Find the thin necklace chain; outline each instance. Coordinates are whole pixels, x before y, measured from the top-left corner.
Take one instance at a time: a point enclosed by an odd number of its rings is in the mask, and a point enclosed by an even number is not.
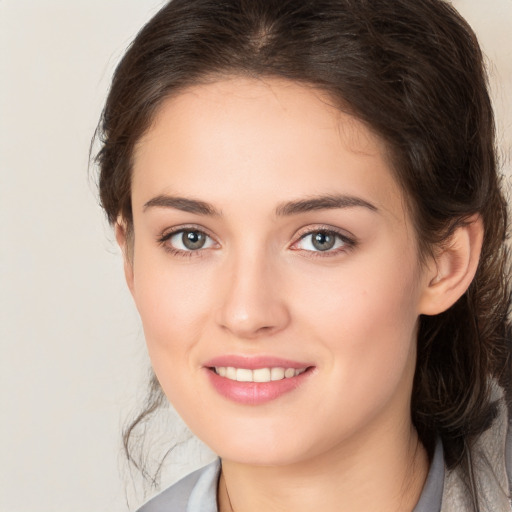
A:
[[[232,504],[227,486],[227,483],[225,478],[223,474],[224,489],[225,488],[226,493],[230,509],[230,512],[235,512],[233,507]]]

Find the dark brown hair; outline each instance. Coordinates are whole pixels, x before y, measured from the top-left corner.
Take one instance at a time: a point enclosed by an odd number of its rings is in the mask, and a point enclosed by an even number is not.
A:
[[[507,208],[497,171],[493,114],[488,94],[482,54],[474,32],[452,6],[441,0],[172,0],[139,33],[116,70],[98,131],[102,146],[97,157],[100,168],[99,185],[102,204],[111,223],[121,216],[130,228],[132,220],[130,193],[132,153],[136,143],[148,128],[163,100],[189,86],[230,76],[277,77],[299,82],[327,93],[336,105],[363,121],[387,143],[396,175],[407,197],[423,254],[447,239],[455,228],[475,214],[482,216],[485,230],[483,249],[476,277],[466,294],[444,314],[420,319],[417,366],[412,395],[412,418],[423,443],[431,453],[436,437],[442,438],[448,468],[463,464],[474,441],[490,426],[497,412],[490,395],[493,381],[510,390],[510,329],[507,320],[510,297],[506,244]],[[128,453],[130,434],[160,404],[155,384],[146,409],[128,429],[125,438]]]

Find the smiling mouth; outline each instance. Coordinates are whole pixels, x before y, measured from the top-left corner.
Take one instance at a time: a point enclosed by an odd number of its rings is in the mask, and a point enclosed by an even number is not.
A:
[[[264,383],[283,380],[292,378],[302,374],[309,368],[307,367],[297,369],[297,368],[272,367],[264,368],[252,369],[229,367],[223,367],[222,366],[209,368],[218,375],[229,380],[240,382],[249,382]]]

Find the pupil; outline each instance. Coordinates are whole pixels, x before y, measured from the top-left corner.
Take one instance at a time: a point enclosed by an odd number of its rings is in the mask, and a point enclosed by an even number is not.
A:
[[[331,234],[324,232],[319,232],[314,234],[312,242],[313,242],[313,246],[317,249],[321,251],[325,251],[330,249],[334,246],[335,242],[335,237]]]
[[[185,247],[192,250],[199,249],[203,247],[205,243],[205,235],[197,231],[185,231],[182,237],[182,241]]]

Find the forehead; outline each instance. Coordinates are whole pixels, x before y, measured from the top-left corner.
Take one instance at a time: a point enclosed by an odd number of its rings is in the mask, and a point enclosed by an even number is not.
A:
[[[260,199],[271,197],[282,201],[294,196],[329,193],[336,187],[336,192],[350,194],[364,190],[386,209],[393,208],[398,214],[402,208],[401,193],[389,166],[385,143],[359,120],[335,107],[327,95],[311,87],[279,79],[256,79],[234,78],[192,87],[164,101],[151,126],[139,142],[134,153],[133,199],[139,202],[159,193],[204,195],[213,201],[234,200],[235,188],[237,197],[260,195]],[[227,187],[223,195],[222,184]]]
[[[214,121],[223,123],[224,134],[233,135],[225,129],[230,125],[236,133],[253,131],[256,135],[258,130],[263,124],[268,129],[272,123],[277,130],[287,121],[294,122],[294,130],[290,131],[290,125],[283,136],[287,137],[303,133],[312,139],[329,133],[339,132],[339,142],[350,146],[352,150],[363,153],[386,153],[385,143],[362,122],[335,105],[333,100],[326,93],[308,85],[277,78],[253,78],[234,77],[186,88],[165,100],[159,109],[152,124],[136,146],[135,157],[139,155],[148,141],[172,128],[172,121],[180,124],[180,132],[187,128],[193,128],[198,135],[197,125]],[[220,134],[210,133],[212,137]]]

